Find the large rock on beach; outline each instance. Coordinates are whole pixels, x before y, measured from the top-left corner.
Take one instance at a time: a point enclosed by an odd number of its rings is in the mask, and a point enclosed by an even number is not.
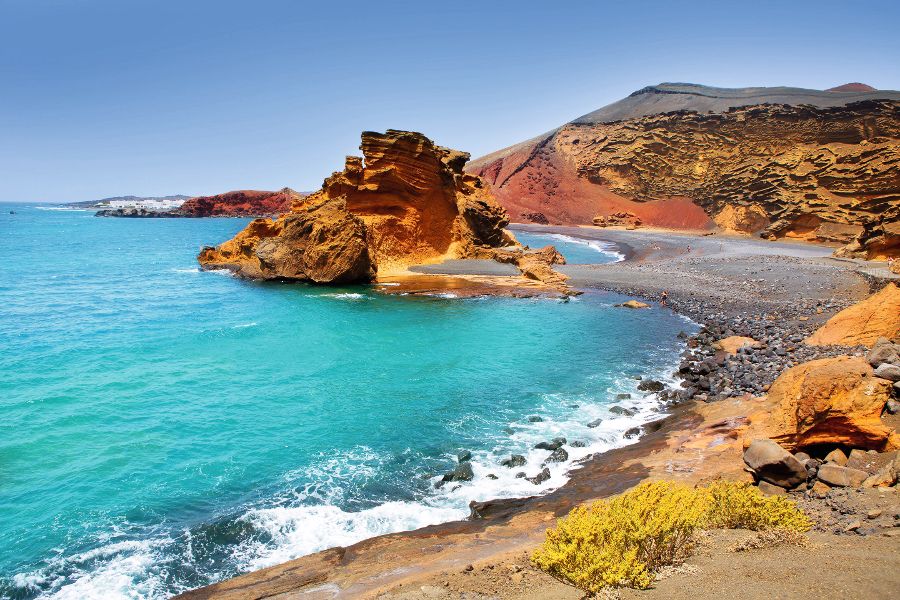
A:
[[[863,357],[839,356],[803,363],[787,370],[778,377],[769,390],[769,397],[772,402],[772,412],[766,423],[768,437],[789,449],[803,449],[821,445],[835,445],[876,450],[891,449],[900,445],[900,437],[882,422],[880,415],[890,397],[891,382],[874,376],[872,368]]]
[[[807,471],[804,465],[790,453],[772,440],[760,439],[752,442],[744,453],[743,458],[744,462],[759,478],[772,484],[785,488],[792,488],[807,481]]]
[[[806,339],[806,343],[812,345],[841,345],[848,346],[863,345],[871,347],[881,338],[892,340],[900,335],[900,289],[895,283],[889,283],[878,292],[864,300],[841,311],[828,320],[825,324]]]
[[[252,222],[232,239],[217,248],[205,248],[200,255],[200,261],[206,268],[223,267],[232,270],[239,276],[252,279],[280,279],[330,284],[369,281],[374,278],[375,270],[367,242],[366,227],[362,220],[348,211],[344,200],[334,199],[315,205],[306,205],[276,221],[258,219]]]
[[[288,213],[274,221],[255,221],[231,240],[215,248],[204,248],[198,259],[205,269],[229,269],[241,276],[254,279],[283,279],[330,283],[367,282],[377,275],[403,271],[408,266],[446,259],[480,257],[487,249],[516,244],[514,239],[503,230],[509,219],[479,177],[463,173],[462,168],[470,155],[438,146],[420,133],[390,130],[385,133],[363,132],[361,147],[363,157],[347,157],[344,170],[327,177],[320,190],[306,197],[295,197]]]

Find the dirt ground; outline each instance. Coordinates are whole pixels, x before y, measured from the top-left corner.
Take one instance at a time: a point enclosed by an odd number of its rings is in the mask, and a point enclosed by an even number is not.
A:
[[[642,600],[695,600],[705,598],[754,600],[785,599],[887,599],[900,597],[900,527],[892,527],[877,535],[865,536],[810,533],[808,546],[782,545],[737,552],[733,547],[758,535],[748,531],[726,530],[711,533],[693,557],[661,578],[648,590],[626,589],[612,592],[600,597]],[[423,582],[399,587],[378,597],[382,600],[516,599],[523,600],[578,600],[584,596],[580,590],[560,582],[531,566],[525,552],[480,564],[472,565],[472,569],[443,574]]]

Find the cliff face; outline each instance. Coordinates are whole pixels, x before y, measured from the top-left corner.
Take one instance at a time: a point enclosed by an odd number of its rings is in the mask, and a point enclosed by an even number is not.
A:
[[[680,84],[666,84],[638,91],[629,98],[578,119],[546,135],[474,161],[466,168],[488,180],[497,197],[516,218],[527,220],[537,214],[555,224],[589,224],[595,218],[629,212],[644,224],[676,228],[716,228],[744,233],[761,232],[769,238],[793,238],[852,245],[844,252],[875,259],[900,253],[900,237],[895,229],[900,213],[900,93],[868,91],[858,86],[826,92],[786,88],[725,90]]]
[[[204,268],[229,268],[245,278],[306,280],[323,283],[369,281],[379,274],[402,271],[409,265],[482,255],[485,249],[515,243],[502,229],[509,223],[505,211],[496,203],[480,178],[461,171],[470,155],[438,146],[420,133],[389,130],[385,133],[363,132],[361,147],[363,157],[347,157],[344,170],[325,179],[321,190],[306,197],[293,197],[290,212],[276,220],[257,219],[231,240],[215,248],[205,248],[198,258]]]
[[[238,190],[211,196],[195,197],[188,200],[178,209],[174,211],[178,216],[193,217],[211,217],[215,216],[236,217],[251,217],[269,215],[278,215],[289,211],[292,204],[301,195],[289,188],[285,188],[279,191]]]

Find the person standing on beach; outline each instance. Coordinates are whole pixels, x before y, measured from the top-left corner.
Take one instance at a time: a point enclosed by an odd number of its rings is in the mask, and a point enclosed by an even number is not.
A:
[[[665,289],[661,295],[660,304],[661,306],[665,306],[667,305],[668,293]]]

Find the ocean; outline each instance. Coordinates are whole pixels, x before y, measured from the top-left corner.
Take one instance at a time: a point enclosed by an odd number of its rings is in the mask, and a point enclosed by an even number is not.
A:
[[[466,517],[469,501],[543,493],[564,484],[571,461],[626,443],[624,431],[657,416],[655,398],[637,391],[637,376],[668,378],[678,360],[680,331],[694,331],[691,323],[665,309],[627,310],[612,307],[624,297],[594,291],[570,300],[493,298],[463,299],[381,295],[370,286],[329,287],[249,282],[196,268],[199,247],[225,241],[245,225],[242,219],[96,219],[92,212],[56,210],[30,205],[0,205],[0,519],[0,598],[159,598],[337,545],[347,545],[372,536]],[[571,237],[516,233],[531,247],[554,243],[572,263],[601,263],[620,259],[612,247]],[[549,453],[532,446],[560,435],[587,443],[585,448],[567,447],[570,462],[550,465],[552,477],[538,487],[515,474],[535,475]],[[473,481],[434,487],[462,451],[472,452]],[[529,462],[519,470],[499,466],[512,453],[524,454]],[[631,417],[609,413],[615,404],[636,410]]]

